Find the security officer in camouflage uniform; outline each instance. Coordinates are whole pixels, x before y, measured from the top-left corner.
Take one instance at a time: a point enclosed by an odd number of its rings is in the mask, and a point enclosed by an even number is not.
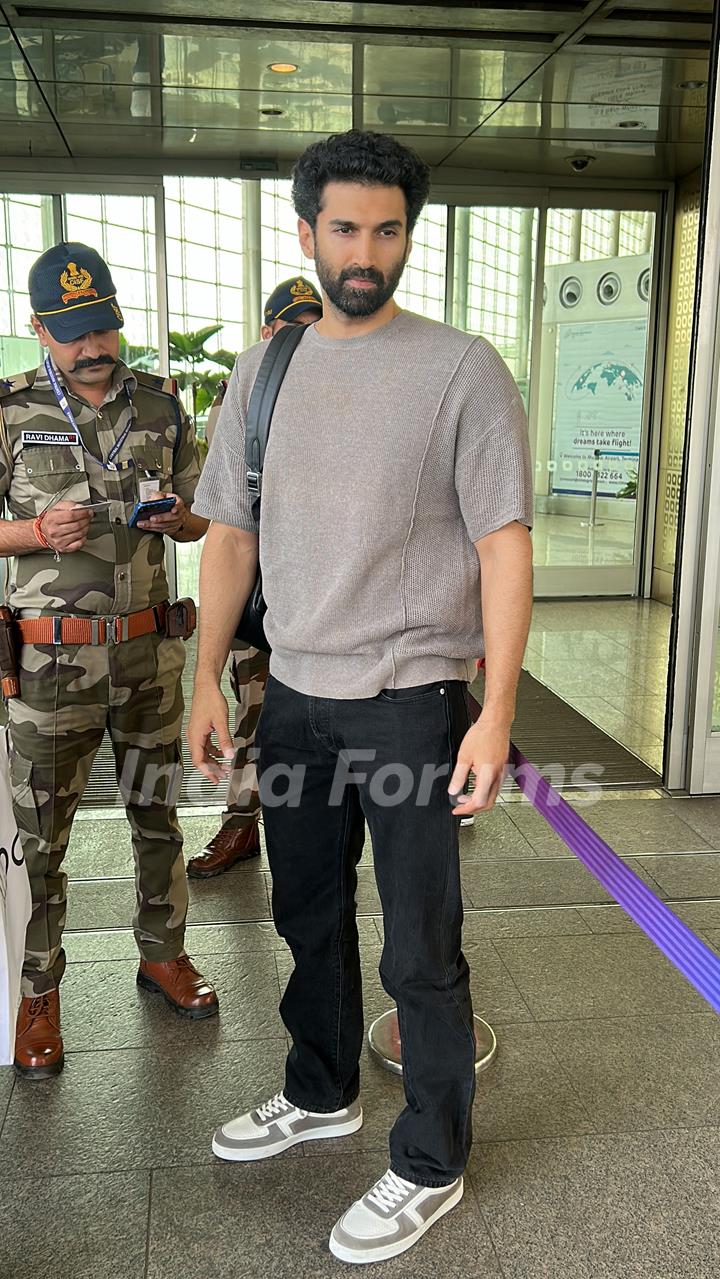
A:
[[[183,641],[166,633],[175,630],[165,574],[163,533],[178,541],[197,541],[208,525],[189,510],[200,470],[194,432],[168,380],[131,370],[119,360],[119,330],[123,323],[108,266],[91,247],[63,242],[43,254],[31,268],[29,283],[33,327],[48,356],[39,368],[0,385],[0,492],[13,519],[0,520],[0,554],[13,557],[8,592],[22,643],[19,660],[20,696],[8,701],[12,743],[11,779],[16,817],[30,877],[33,901],[16,1038],[15,1068],[32,1079],[58,1073],[63,1064],[58,987],[65,968],[62,933],[66,915],[66,878],[61,868],[75,813],[106,728],[110,734],[121,792],[132,831],[137,894],[134,930],[141,957],[137,984],[161,995],[181,1016],[204,1017],[218,1012],[217,995],[184,953],[183,941],[188,899],[179,830],[174,805],[181,774],[180,734],[183,705],[180,680],[185,658]],[[137,499],[155,500],[161,492],[176,495],[172,509],[129,525]]]
[[[246,860],[260,854],[259,829],[260,807],[253,747],[269,671],[269,655],[253,647],[236,644],[233,649],[230,667],[230,683],[237,703],[233,742],[235,751],[225,809],[220,830],[187,866],[187,874],[196,878],[207,878],[221,874],[240,860]],[[283,326],[315,323],[322,316],[322,297],[310,281],[299,275],[285,281],[276,287],[265,304],[261,338],[267,341]],[[206,436],[210,443],[228,382],[222,380],[208,418]]]

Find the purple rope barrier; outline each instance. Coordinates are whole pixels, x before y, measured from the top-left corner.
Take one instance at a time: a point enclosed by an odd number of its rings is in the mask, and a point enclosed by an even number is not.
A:
[[[720,1013],[720,959],[621,859],[562,797],[511,742],[510,761],[516,783],[526,797],[576,857],[715,1010]],[[471,711],[476,718],[481,708],[470,694]]]

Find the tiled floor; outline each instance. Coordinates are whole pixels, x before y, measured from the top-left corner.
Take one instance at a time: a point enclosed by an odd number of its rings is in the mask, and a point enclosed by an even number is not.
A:
[[[385,1169],[387,1132],[401,1104],[401,1084],[364,1055],[363,1074],[364,1127],[350,1139],[296,1150],[259,1166],[222,1166],[209,1151],[216,1124],[279,1088],[287,1040],[276,1009],[290,961],[270,922],[266,857],[208,883],[193,883],[188,949],[219,987],[221,1018],[203,1023],[184,1022],[135,985],[136,951],[128,924],[133,900],[131,845],[122,819],[77,821],[67,865],[71,878],[67,973],[61,990],[68,1063],[62,1076],[36,1085],[0,1069],[0,1275],[6,1279],[306,1279],[346,1273],[327,1251],[327,1233],[341,1211]],[[466,1194],[462,1204],[410,1254],[372,1270],[389,1279],[716,1279],[720,1271],[720,1021],[529,808],[509,791],[494,812],[461,833],[466,915],[465,936],[476,1010],[491,1021],[499,1038],[498,1060],[479,1080]],[[652,791],[625,798],[615,793],[581,809],[588,820],[677,912],[712,945],[720,946],[720,800],[675,800]],[[370,858],[361,866],[360,927],[368,1020],[390,1005],[376,974],[383,934]],[[215,829],[215,815],[184,818],[188,853]]]
[[[586,599],[562,601],[535,601],[532,627],[524,664],[528,671],[597,725],[661,774],[665,714],[671,609],[654,601],[623,599]]]

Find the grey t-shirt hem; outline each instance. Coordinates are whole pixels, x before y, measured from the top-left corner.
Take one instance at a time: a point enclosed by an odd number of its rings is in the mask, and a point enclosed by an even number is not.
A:
[[[338,700],[350,700],[374,698],[385,688],[407,688],[443,680],[458,680],[469,683],[477,676],[476,659],[433,656],[398,659],[394,663],[384,654],[376,658],[368,657],[365,671],[360,670],[361,659],[356,654],[351,660],[343,656],[290,653],[273,650],[270,661],[270,674],[281,683],[297,692],[308,696]]]

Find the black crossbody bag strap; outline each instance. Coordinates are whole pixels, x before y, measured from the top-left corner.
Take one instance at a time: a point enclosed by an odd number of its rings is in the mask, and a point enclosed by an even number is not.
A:
[[[262,484],[262,473],[272,417],[278,394],[294,352],[306,331],[306,325],[282,327],[271,339],[258,370],[249,401],[245,437],[245,454],[247,487],[253,503],[252,511],[254,519],[259,520],[260,501]]]
[[[245,451],[247,486],[252,502],[253,517],[259,522],[261,501],[262,473],[272,417],[277,397],[292,356],[306,330],[306,325],[281,328],[270,341],[259,368],[249,400],[246,424]],[[264,629],[266,605],[263,593],[261,570],[258,565],[256,579],[236,629],[236,638],[241,642],[269,653],[270,648]]]

